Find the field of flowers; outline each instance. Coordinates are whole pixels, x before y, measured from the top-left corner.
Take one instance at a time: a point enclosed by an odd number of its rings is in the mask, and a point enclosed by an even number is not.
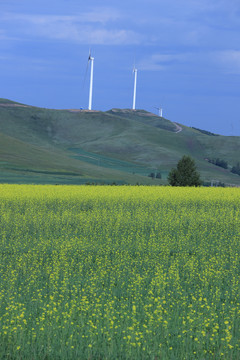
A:
[[[0,185],[0,359],[22,360],[115,359],[182,359],[240,359],[240,189],[111,186],[45,186]]]

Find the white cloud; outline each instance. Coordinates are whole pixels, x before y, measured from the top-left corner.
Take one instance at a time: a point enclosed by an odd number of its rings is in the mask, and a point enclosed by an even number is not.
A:
[[[72,16],[54,15],[41,15],[19,14],[10,13],[0,16],[1,20],[7,22],[15,22],[16,29],[27,38],[34,36],[42,37],[52,39],[71,41],[83,44],[106,44],[104,45],[138,44],[143,37],[139,34],[122,26],[113,26],[112,22],[116,22],[121,18],[121,14],[115,10],[107,9],[100,9],[99,11],[87,12],[77,15]]]
[[[93,29],[89,29],[89,31],[84,30],[79,33],[78,39],[79,43],[85,41],[85,43],[106,45],[111,44],[116,45],[120,45],[125,44],[123,45],[132,44],[138,44],[140,41],[141,37],[136,33],[132,31],[126,30],[111,30],[99,29],[97,30]]]
[[[12,13],[6,13],[1,15],[0,18],[6,21],[18,21],[30,23],[38,25],[46,24],[51,23],[65,22],[66,23],[70,22],[79,23],[97,23],[106,24],[107,22],[114,21],[121,18],[121,13],[113,9],[103,9],[99,9],[89,12],[84,12],[77,15],[58,15],[36,14]]]
[[[155,54],[145,58],[141,61],[139,62],[138,67],[140,70],[153,71],[159,71],[164,70],[171,65],[178,63],[187,61],[188,57],[186,54]]]
[[[213,58],[215,61],[221,68],[225,73],[231,74],[235,74],[240,75],[240,51],[238,50],[226,50],[224,51],[220,51],[213,54]]]
[[[17,41],[21,39],[17,36],[8,34],[8,32],[6,30],[0,29],[0,39],[2,42],[0,45],[3,45],[3,41],[7,41],[8,42],[14,40],[12,41]]]
[[[135,44],[139,43],[141,37],[136,33],[132,31],[123,29],[118,29],[112,30],[104,28],[91,26],[92,25],[81,26],[77,26],[73,24],[66,24],[62,23],[57,26],[50,23],[46,28],[40,30],[39,34],[48,38],[55,39],[70,41],[76,42],[80,44],[87,44],[110,45],[120,45]]]
[[[222,51],[209,51],[193,52],[170,54],[154,54],[144,58],[137,64],[139,70],[154,71],[163,71],[172,69],[179,71],[189,72],[193,71],[195,73],[208,74],[214,72],[220,73],[240,75],[240,50],[226,50]]]
[[[4,30],[0,29],[0,40],[6,40],[8,38]]]

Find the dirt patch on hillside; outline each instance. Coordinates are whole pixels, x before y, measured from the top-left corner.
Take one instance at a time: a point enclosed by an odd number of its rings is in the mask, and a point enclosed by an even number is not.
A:
[[[26,108],[30,106],[19,104],[12,103],[14,104],[10,103],[0,103],[0,107],[22,107]]]
[[[183,129],[182,128],[178,123],[174,122],[172,123],[176,126],[176,130],[175,133],[178,133],[182,131]]]

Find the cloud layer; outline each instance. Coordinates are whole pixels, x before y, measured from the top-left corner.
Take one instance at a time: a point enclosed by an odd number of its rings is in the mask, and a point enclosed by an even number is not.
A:
[[[77,15],[45,15],[10,13],[6,13],[0,16],[2,23],[14,23],[18,33],[22,34],[25,39],[36,37],[40,38],[61,40],[80,43],[78,44],[109,45],[118,45],[139,44],[143,36],[134,31],[122,26],[114,25],[121,17],[120,13],[115,10],[109,9],[101,9],[98,11],[87,12]]]

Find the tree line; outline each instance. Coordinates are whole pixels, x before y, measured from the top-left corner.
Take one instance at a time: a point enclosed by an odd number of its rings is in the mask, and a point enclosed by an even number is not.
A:
[[[217,159],[208,159],[208,162],[220,167],[224,168],[225,169],[229,169],[229,166],[227,161],[219,158],[215,158]],[[237,164],[231,167],[230,172],[231,172],[240,176],[240,163],[238,162]]]

